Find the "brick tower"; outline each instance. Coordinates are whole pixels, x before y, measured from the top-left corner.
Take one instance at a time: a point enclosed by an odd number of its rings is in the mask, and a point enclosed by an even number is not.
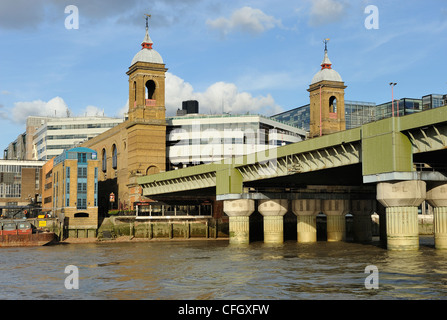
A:
[[[340,75],[332,68],[332,64],[328,57],[327,50],[327,43],[329,39],[324,40],[325,46],[324,58],[321,65],[321,69],[313,78],[308,90],[310,94],[310,130],[309,137],[311,138],[336,132],[346,130],[344,96],[344,90],[346,87]]]

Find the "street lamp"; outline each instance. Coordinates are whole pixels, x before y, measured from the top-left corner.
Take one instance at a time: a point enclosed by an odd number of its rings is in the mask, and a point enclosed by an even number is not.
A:
[[[392,117],[394,117],[394,95],[393,90],[395,85],[397,85],[397,83],[390,82],[389,85],[391,86],[392,90]]]

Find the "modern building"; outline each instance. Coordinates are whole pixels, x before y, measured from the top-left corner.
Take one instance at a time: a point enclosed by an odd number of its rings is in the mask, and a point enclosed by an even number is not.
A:
[[[96,151],[86,148],[79,147],[67,150],[54,159],[52,171],[52,211],[59,220],[65,222],[69,229],[83,229],[96,231],[98,227],[98,184],[100,161],[98,160]]]
[[[375,110],[376,104],[372,102],[368,102],[345,100],[345,117],[346,129],[351,129],[372,121],[375,121]],[[271,116],[272,119],[294,126],[298,127],[307,132],[310,130],[310,104],[299,107]]]
[[[123,122],[122,118],[96,117],[74,117],[72,118],[47,118],[37,130],[34,135],[32,157],[38,160],[47,160],[59,155],[65,150],[73,148],[81,143],[94,137]]]
[[[227,158],[231,158],[266,150],[301,141],[306,138],[306,132],[293,126],[259,115],[212,115],[188,114],[184,116],[173,117],[167,119],[167,171],[193,165],[213,162]]]
[[[391,101],[378,105],[372,102],[365,102],[345,100],[345,113],[346,129],[351,129],[362,125],[363,124],[387,118],[392,116],[393,106],[395,116],[402,116],[425,110],[447,105],[446,95],[435,94],[425,95],[422,99],[407,98],[397,99],[392,103]],[[299,127],[306,131],[309,131],[310,123],[310,105],[309,104],[296,108],[271,116],[271,118],[291,125]]]
[[[431,95],[426,95],[422,97],[422,110],[424,110],[436,108],[442,106],[447,105],[447,95],[437,94],[429,94]]]
[[[0,210],[2,210],[2,214],[11,211],[17,211],[19,207],[33,206],[41,202],[41,185],[42,181],[41,176],[41,169],[45,162],[43,161],[31,161],[9,160],[0,160]]]
[[[83,142],[111,128],[124,121],[124,119],[118,118],[94,116],[88,117],[69,117],[65,118],[57,117],[47,117],[29,116],[26,122],[26,131],[18,136],[16,140],[10,143],[6,149],[4,149],[3,159],[14,160],[48,160],[60,154],[65,150],[73,148]]]

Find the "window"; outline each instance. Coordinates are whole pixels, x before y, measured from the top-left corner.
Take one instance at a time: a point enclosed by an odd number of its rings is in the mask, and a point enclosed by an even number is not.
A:
[[[154,99],[155,97],[154,93],[155,93],[156,86],[154,81],[152,80],[150,80],[146,82],[146,90],[147,88],[146,95],[146,99]]]
[[[86,194],[87,192],[87,183],[81,182],[79,182],[77,186],[77,192],[80,193]]]
[[[78,178],[87,178],[87,167],[78,167]]]
[[[117,149],[115,144],[113,144],[112,149],[112,165],[113,169],[117,169]]]
[[[336,113],[337,111],[337,100],[335,96],[331,96],[329,100],[329,112],[332,113]]]
[[[78,162],[81,163],[86,163],[87,161],[87,154],[85,153],[78,153]]]
[[[107,171],[107,158],[106,151],[104,148],[102,151],[102,171],[105,172]]]
[[[87,199],[79,198],[78,197],[77,205],[77,209],[87,209],[86,200]]]
[[[88,218],[89,216],[89,214],[85,212],[82,212],[74,214],[74,217],[77,218]],[[84,209],[86,209],[85,207]]]

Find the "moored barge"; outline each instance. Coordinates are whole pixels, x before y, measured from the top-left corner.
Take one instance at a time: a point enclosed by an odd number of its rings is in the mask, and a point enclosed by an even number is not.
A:
[[[25,220],[0,220],[0,247],[18,247],[41,246],[49,244],[56,240],[56,235],[55,233],[42,230],[36,228],[29,222]]]

